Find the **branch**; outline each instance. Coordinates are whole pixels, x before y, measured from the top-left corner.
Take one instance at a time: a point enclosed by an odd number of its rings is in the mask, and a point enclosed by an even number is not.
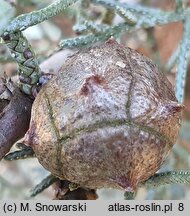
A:
[[[166,65],[166,69],[168,72],[172,72],[171,71],[176,64],[178,59],[178,57],[180,53],[180,46],[178,46],[169,59]]]
[[[111,1],[107,1],[97,0],[99,1],[94,0],[94,1],[91,2],[98,3],[99,3],[106,7],[108,7],[109,11],[111,8],[112,10],[117,12],[119,15],[125,19],[126,23],[134,25],[137,21],[136,17],[134,15],[133,11],[124,4],[122,4],[118,2]]]
[[[127,11],[131,11],[129,12],[141,15],[153,14],[156,15],[161,12],[161,10],[152,8],[151,7],[147,7],[136,4],[135,5],[133,4],[121,3],[117,1],[109,0],[92,0],[91,2],[95,4],[99,4],[102,5],[107,8],[110,9],[122,8],[126,10]]]
[[[190,20],[188,17],[185,21],[184,26],[184,31],[183,36],[180,47],[180,53],[178,56],[177,72],[176,79],[176,98],[177,98],[179,102],[183,103],[184,101],[184,97],[185,85],[187,70],[188,65],[188,61],[190,46],[190,41],[189,37],[190,33]]]
[[[35,153],[31,147],[27,146],[26,146],[20,150],[12,152],[8,154],[4,157],[4,160],[10,161],[24,159],[32,158],[36,157]]]
[[[76,2],[78,0],[59,0],[40,10],[31,12],[26,14],[23,14],[17,17],[13,20],[10,23],[6,29],[4,34],[7,35],[5,34],[13,33],[17,31],[22,31],[31,26],[35,25],[44,21],[58,14],[62,11],[64,10],[72,4]]]
[[[15,59],[19,66],[19,70],[18,72],[20,83],[20,87],[23,92],[28,95],[34,95],[35,97],[35,93],[37,90],[38,82],[41,75],[41,72],[38,63],[37,58],[36,60],[34,52],[28,41],[20,31],[10,34],[6,34],[3,38],[4,41],[10,50],[11,54],[11,56]]]
[[[77,26],[82,29],[84,29],[82,30],[86,32],[89,31],[96,35],[97,33],[97,35],[103,33],[101,32],[105,32],[105,30],[109,28],[109,26],[104,24],[98,24],[88,20],[84,20],[83,24],[82,22],[81,25]]]
[[[40,193],[54,183],[56,183],[53,185],[55,193],[54,199],[59,200],[92,200],[97,199],[97,195],[95,190],[93,190],[85,188],[81,188],[77,185],[69,181],[65,180],[60,180],[56,177],[51,174],[44,179],[37,185],[35,187],[31,192],[31,197],[33,197]]]
[[[90,45],[99,41],[105,41],[111,37],[112,36],[116,36],[122,32],[125,28],[129,27],[128,24],[124,23],[123,23],[110,27],[105,27],[101,30],[103,31],[98,33],[100,34],[90,34],[70,39],[62,40],[59,45],[60,45],[61,48],[73,48],[86,46]]]
[[[164,185],[176,183],[190,183],[190,171],[172,171],[168,172],[162,173],[155,174],[155,175],[151,177],[146,181],[141,184],[140,183],[140,187],[145,187],[149,189],[150,188],[155,188],[159,186]]]
[[[73,30],[77,32],[78,33],[84,32],[86,30],[81,29],[80,26],[84,19],[88,20],[92,19],[91,18],[88,13],[90,5],[90,0],[81,0],[77,3],[76,18],[76,22],[74,26],[73,25]]]
[[[33,197],[40,193],[51,185],[57,181],[58,181],[58,178],[54,176],[51,174],[49,175],[45,178],[31,190],[31,192],[30,196]]]
[[[17,62],[19,66],[19,77],[21,85],[20,87],[23,92],[28,95],[31,95],[35,97],[38,91],[38,83],[40,76],[40,69],[34,53],[29,43],[26,39],[21,32],[22,31],[29,27],[44,21],[51,17],[56,15],[78,0],[59,0],[43,9],[19,16],[10,22],[3,35],[3,39],[9,48],[12,54],[12,56]]]
[[[190,15],[190,9],[183,10],[181,13],[173,12],[167,12],[156,9],[150,9],[150,10],[144,7],[135,5],[135,7],[129,6],[126,4],[120,4],[116,2],[112,2],[105,0],[94,0],[91,2],[95,3],[102,4],[107,7],[113,9],[117,8],[117,12],[119,6],[120,10],[122,5],[122,10],[123,14],[125,13],[132,12],[136,13],[137,17],[136,23],[134,22],[132,23],[126,22],[111,26],[102,25],[101,27],[102,31],[98,31],[94,34],[89,34],[84,36],[80,36],[75,38],[63,40],[60,43],[60,47],[63,48],[71,48],[87,46],[91,45],[93,43],[100,41],[105,41],[111,37],[111,36],[115,36],[116,37],[123,32],[130,32],[143,28],[148,28],[153,27],[156,25],[162,25],[170,23],[184,20],[186,17]],[[85,22],[89,25],[84,25],[83,30],[90,30],[92,33],[92,22]],[[97,29],[96,24],[93,25]]]
[[[68,51],[62,51],[57,54],[54,55],[41,64],[40,67],[41,67],[43,71],[47,71],[47,72],[51,69],[49,68],[53,69],[54,73],[56,74],[61,66],[66,60],[69,55],[74,52]],[[35,155],[32,149],[25,145],[21,143],[17,143],[16,146],[21,151],[12,152],[4,157],[5,160],[9,160],[26,159],[29,157],[30,158],[35,156]],[[10,95],[10,92],[6,87],[4,83],[0,84],[0,113],[2,112],[5,107],[9,104],[9,100],[5,100],[5,98],[11,100],[12,96],[12,92]],[[50,74],[43,74],[42,72],[42,76],[40,78],[39,82],[43,85],[46,81],[47,80],[53,76]],[[22,125],[18,126],[17,124],[18,128],[23,128],[22,127]],[[17,129],[17,128],[15,128],[15,132]],[[23,119],[25,118],[23,115]]]

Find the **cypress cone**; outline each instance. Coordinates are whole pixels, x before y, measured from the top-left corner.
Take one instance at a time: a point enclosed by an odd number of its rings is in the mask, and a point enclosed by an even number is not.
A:
[[[98,45],[82,50],[70,57],[62,67],[58,75],[54,77],[46,84],[42,88],[35,100],[32,109],[32,116],[29,130],[25,137],[25,142],[31,146],[34,150],[40,163],[54,175],[61,179],[65,179],[78,184],[82,187],[87,187],[93,189],[105,187],[119,188],[132,193],[140,183],[151,177],[158,170],[170,151],[177,138],[180,125],[181,113],[183,106],[176,101],[174,90],[164,74],[153,64],[151,60],[145,57],[134,50],[123,46],[117,43],[114,39],[110,39],[106,43]]]

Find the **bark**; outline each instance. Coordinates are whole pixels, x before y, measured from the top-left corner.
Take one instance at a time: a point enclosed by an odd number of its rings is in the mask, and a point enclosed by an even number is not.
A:
[[[21,138],[22,138],[28,129],[29,125],[30,118],[31,112],[32,100],[23,94],[16,88],[13,93],[12,97],[8,100],[2,99],[0,99],[0,160],[8,153],[13,144]]]

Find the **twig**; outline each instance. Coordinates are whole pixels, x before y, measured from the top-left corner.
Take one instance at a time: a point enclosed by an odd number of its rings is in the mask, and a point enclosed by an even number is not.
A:
[[[18,74],[19,76],[20,83],[20,87],[23,92],[28,95],[32,95],[37,87],[41,71],[40,70],[39,65],[32,48],[28,41],[24,36],[21,31],[10,34],[6,34],[3,38],[6,44],[10,50],[11,52],[11,57],[15,59],[19,66]]]
[[[36,156],[32,148],[31,147],[27,147],[21,150],[12,152],[8,154],[4,157],[4,160],[11,161],[15,160],[26,159],[36,157]]]
[[[176,183],[190,183],[190,171],[169,171],[171,172],[160,173],[156,174],[148,179],[148,180],[141,184],[140,187],[145,186],[143,187],[150,188],[155,188],[159,186],[164,185]]]
[[[93,43],[100,41],[105,41],[111,37],[112,36],[116,36],[121,33],[121,31],[125,30],[125,28],[129,28],[128,24],[124,23],[122,23],[117,25],[109,27],[104,27],[104,28],[101,33],[97,34],[90,34],[70,39],[62,40],[59,45],[60,45],[61,48],[67,48],[65,47],[72,48],[79,47],[88,46]]]
[[[91,34],[74,38],[72,39],[62,40],[60,43],[60,47],[65,48],[67,47],[70,48],[80,47],[87,46],[93,43],[100,41],[106,41],[109,37],[118,35],[125,31],[126,32],[131,32],[137,30],[141,28],[148,28],[153,27],[156,25],[162,25],[167,24],[169,23],[183,20],[186,16],[190,14],[190,10],[186,8],[186,10],[179,14],[175,12],[165,12],[158,10],[156,10],[157,15],[156,16],[148,14],[142,16],[138,19],[136,24],[134,25],[130,25],[130,24],[126,22],[116,25],[108,27],[106,26],[102,27],[102,31],[95,35]],[[101,2],[103,1],[99,1],[97,2]]]
[[[30,196],[33,197],[40,193],[51,185],[55,182],[58,181],[58,178],[54,176],[51,174],[49,175],[45,178],[31,190],[31,192]]]
[[[8,26],[5,31],[5,34],[17,32],[15,31],[22,31],[31,26],[35,25],[44,21],[58,14],[62,11],[64,10],[72,4],[76,2],[78,0],[59,0],[40,10],[25,14],[19,16],[13,20],[12,20]]]
[[[168,72],[172,72],[171,71],[176,64],[177,62],[178,57],[180,53],[180,46],[178,46],[171,56],[166,65],[166,69]]]
[[[137,4],[133,5],[134,4],[121,3],[117,1],[107,0],[92,0],[92,3],[97,4],[103,5],[105,7],[110,9],[114,9],[115,11],[116,7],[119,7],[136,14],[143,15],[151,14],[156,16],[157,14],[161,12],[161,10],[152,8],[150,7],[145,7]]]
[[[180,47],[180,53],[178,56],[177,68],[176,83],[176,96],[179,102],[183,103],[184,101],[184,94],[186,77],[188,64],[188,60],[190,47],[190,41],[189,37],[190,33],[190,19],[188,18],[187,18],[184,23],[184,31],[183,36]]]

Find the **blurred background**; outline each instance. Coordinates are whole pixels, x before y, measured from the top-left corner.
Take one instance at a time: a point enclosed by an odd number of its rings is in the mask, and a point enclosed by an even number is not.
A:
[[[75,51],[67,49],[57,52],[59,40],[73,37],[79,35],[73,29],[79,12],[77,5],[75,5],[51,19],[35,26],[31,27],[23,32],[31,44],[41,65],[42,72],[50,72],[58,71],[65,59]],[[120,42],[151,58],[166,75],[175,89],[175,67],[168,72],[167,65],[169,59],[178,46],[183,32],[183,25],[179,22],[174,23],[147,29],[141,29],[132,33],[122,34],[120,38]],[[38,162],[37,159],[27,159],[24,160],[8,162],[3,160],[0,163],[0,199],[30,199],[30,190],[45,177],[49,174]],[[187,73],[185,105],[186,108],[183,114],[183,121],[178,140],[171,153],[162,167],[160,171],[175,170],[185,170],[190,169],[190,66]],[[143,188],[139,189],[136,199],[190,199],[190,185],[174,184],[147,191]],[[41,0],[7,0],[15,9],[15,16],[45,7],[54,0],[39,1]],[[17,65],[12,59],[5,45],[0,44],[0,77],[5,73],[14,80],[17,80],[16,74],[17,70]],[[133,4],[141,3],[145,5],[166,10],[173,10],[175,7],[175,0],[124,0],[121,2],[127,2]],[[99,199],[108,199],[110,200],[123,199],[123,191],[107,189],[98,190]],[[106,13],[106,9],[100,6],[91,5],[88,12],[94,20],[98,19]],[[43,192],[33,199],[51,199],[53,196],[53,189],[50,187]],[[113,22],[118,24],[121,18],[115,15]],[[190,0],[187,0],[187,4],[190,4]],[[14,146],[11,151],[15,150]]]

